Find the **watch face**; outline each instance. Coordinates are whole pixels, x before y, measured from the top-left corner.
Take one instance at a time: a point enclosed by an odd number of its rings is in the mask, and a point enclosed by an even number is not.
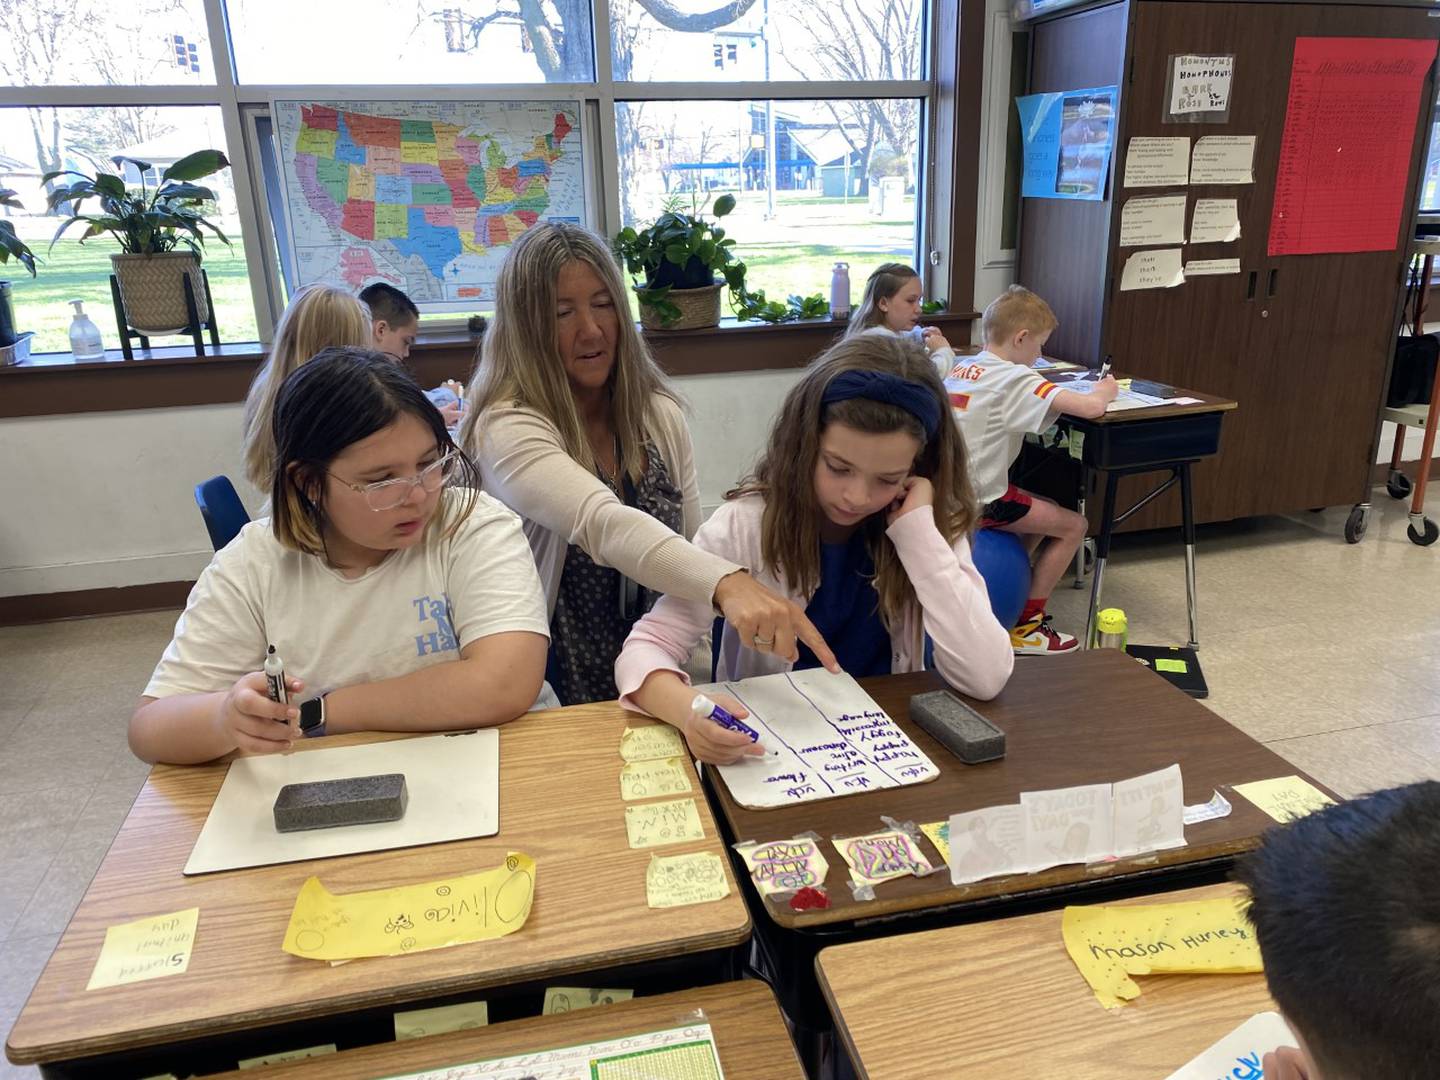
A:
[[[323,706],[320,698],[313,698],[302,703],[300,707],[300,727],[302,731],[307,731],[317,726],[321,723],[323,715]]]

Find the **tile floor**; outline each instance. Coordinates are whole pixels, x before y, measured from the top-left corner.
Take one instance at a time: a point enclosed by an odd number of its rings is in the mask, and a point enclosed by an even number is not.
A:
[[[1199,564],[1201,657],[1212,692],[1205,704],[1334,789],[1348,795],[1440,774],[1440,547],[1421,549],[1406,540],[1404,508],[1376,489],[1376,513],[1364,542],[1350,547],[1340,537],[1346,510],[1257,520],[1202,529]],[[7,1032],[143,782],[147,769],[128,754],[125,719],[172,629],[174,612],[0,629],[0,878],[0,1031]],[[1172,644],[1186,640],[1182,560],[1172,534],[1120,538],[1107,573],[1105,601],[1128,611],[1134,641]],[[1063,586],[1052,603],[1058,626],[1080,633],[1087,594]],[[0,1061],[0,1079],[37,1075]],[[1440,481],[1431,495],[1440,504]]]

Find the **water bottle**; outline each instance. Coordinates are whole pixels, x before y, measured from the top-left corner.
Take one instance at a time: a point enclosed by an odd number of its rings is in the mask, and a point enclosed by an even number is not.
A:
[[[104,348],[99,329],[84,312],[82,299],[75,299],[68,302],[74,307],[75,311],[69,331],[69,335],[74,359],[80,361],[104,360]]]
[[[1098,613],[1096,625],[1097,633],[1096,646],[1100,648],[1117,648],[1124,651],[1128,642],[1128,623],[1124,610],[1117,608],[1106,608]]]
[[[847,262],[837,262],[832,273],[830,296],[830,314],[833,319],[848,319],[851,311],[850,297],[851,293]]]

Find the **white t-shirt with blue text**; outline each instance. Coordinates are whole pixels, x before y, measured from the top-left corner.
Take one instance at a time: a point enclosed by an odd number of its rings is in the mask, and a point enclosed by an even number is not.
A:
[[[516,515],[488,495],[477,493],[474,508],[449,539],[442,538],[443,522],[432,523],[425,541],[395,552],[357,578],[346,578],[320,558],[285,548],[275,537],[268,518],[251,522],[214,557],[193,588],[170,643],[143,693],[152,698],[227,690],[243,675],[261,669],[269,645],[274,644],[289,676],[305,680],[303,699],[344,687],[402,676],[433,664],[459,659],[459,650],[482,637],[514,630],[549,636],[545,603],[531,552]],[[453,511],[464,493],[448,489],[436,514]],[[542,689],[542,703],[553,704],[548,685]]]

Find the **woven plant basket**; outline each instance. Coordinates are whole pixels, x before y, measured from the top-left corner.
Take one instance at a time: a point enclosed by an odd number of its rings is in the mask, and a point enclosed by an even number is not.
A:
[[[717,326],[721,316],[721,292],[723,283],[691,289],[672,289],[665,297],[682,311],[679,320],[667,326],[662,325],[660,317],[654,309],[642,303],[640,309],[642,326],[648,330],[685,330]]]
[[[198,256],[187,250],[146,255],[132,254],[110,255],[129,325],[136,330],[156,334],[177,332],[186,328],[188,321],[183,285],[184,274],[190,277],[199,319],[202,324],[208,320],[209,314]]]

